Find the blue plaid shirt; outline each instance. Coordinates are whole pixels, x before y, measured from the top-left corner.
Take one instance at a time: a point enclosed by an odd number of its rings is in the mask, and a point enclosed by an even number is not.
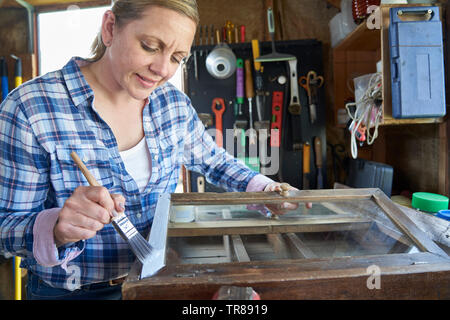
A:
[[[57,260],[62,261],[69,255],[78,255],[64,266],[58,265],[52,267],[40,265],[33,254],[33,226],[37,216],[46,209],[62,207],[76,187],[89,184],[71,159],[70,153],[75,150],[98,181],[112,193],[121,194],[126,198],[126,214],[143,236],[147,236],[151,226],[159,193],[174,193],[179,177],[180,167],[183,163],[188,169],[204,174],[207,180],[230,191],[246,191],[247,184],[256,174],[217,146],[200,121],[187,96],[168,83],[154,90],[151,94],[143,112],[143,122],[146,140],[152,159],[152,169],[151,178],[144,192],[140,193],[135,182],[125,169],[112,131],[96,112],[92,105],[94,95],[78,67],[84,61],[80,58],[72,58],[62,69],[34,79],[13,90],[0,106],[0,187],[0,253],[6,256],[23,256],[21,266],[28,269],[53,287],[74,289],[69,285],[74,276],[79,277],[77,284],[82,285],[118,278],[127,274],[135,258],[128,245],[109,223],[91,239],[67,244],[54,250]]]

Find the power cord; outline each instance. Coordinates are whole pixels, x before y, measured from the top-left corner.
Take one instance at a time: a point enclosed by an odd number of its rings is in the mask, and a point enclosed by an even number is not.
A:
[[[359,100],[355,102],[347,103],[345,107],[349,116],[352,120],[349,129],[351,133],[351,153],[353,158],[357,159],[358,149],[357,140],[359,140],[361,144],[366,140],[369,146],[374,142],[378,135],[378,127],[382,117],[382,87],[381,83],[382,77],[381,73],[374,73],[370,75],[367,85],[367,87]],[[364,81],[359,77],[355,79],[355,93],[357,86],[357,81]],[[350,109],[352,107],[356,107],[354,115]],[[369,132],[371,128],[374,128],[373,133]]]

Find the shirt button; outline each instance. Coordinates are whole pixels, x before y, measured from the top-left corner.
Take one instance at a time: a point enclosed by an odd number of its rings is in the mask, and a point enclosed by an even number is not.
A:
[[[154,160],[158,160],[158,156],[156,155],[154,155]]]
[[[138,213],[136,214],[137,218],[141,218],[142,214],[140,213]]]
[[[82,160],[82,161],[86,163],[87,161],[88,163],[88,159],[85,155]]]

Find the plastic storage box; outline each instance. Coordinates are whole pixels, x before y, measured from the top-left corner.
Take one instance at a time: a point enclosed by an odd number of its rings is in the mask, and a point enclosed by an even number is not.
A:
[[[350,159],[347,179],[346,181],[346,185],[356,188],[380,188],[387,196],[391,196],[393,176],[393,168],[386,164],[360,159]]]
[[[445,115],[445,93],[442,24],[440,20],[439,7],[431,6],[422,7],[396,7],[390,9],[390,19],[389,36],[392,98],[392,117],[397,118],[417,118],[440,117]]]

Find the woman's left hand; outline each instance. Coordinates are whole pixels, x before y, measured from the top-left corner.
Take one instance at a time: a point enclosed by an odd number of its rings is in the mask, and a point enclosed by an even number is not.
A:
[[[267,204],[266,206],[273,214],[277,215],[281,215],[287,213],[288,211],[295,210],[299,207],[299,203],[287,202],[276,204]],[[284,183],[282,189],[282,183],[276,182],[272,182],[267,185],[263,191],[266,192],[277,192],[282,193],[290,190],[294,190],[298,191],[300,190],[285,183]],[[306,208],[309,209],[312,207],[312,203],[305,203]]]

